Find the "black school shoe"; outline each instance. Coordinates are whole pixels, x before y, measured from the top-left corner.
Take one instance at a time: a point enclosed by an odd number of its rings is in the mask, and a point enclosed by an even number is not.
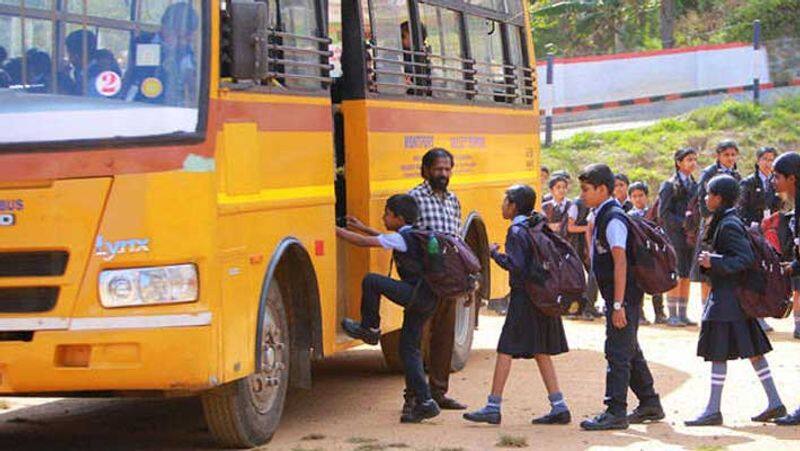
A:
[[[541,417],[535,418],[532,420],[532,424],[539,425],[563,425],[571,423],[571,414],[569,410],[568,410],[553,414],[548,414]]]
[[[400,423],[419,423],[423,420],[433,418],[439,415],[441,411],[439,407],[434,400],[430,399],[429,400],[415,405],[409,413],[403,413],[400,419]]]
[[[785,426],[793,426],[800,425],[800,407],[793,414],[782,417],[775,420],[774,423],[778,425]]]
[[[718,426],[723,424],[723,415],[719,412],[709,414],[705,415],[702,415],[697,418],[693,420],[689,420],[684,422],[685,425],[689,427],[708,426]]]
[[[629,424],[626,416],[618,416],[614,415],[609,412],[604,412],[591,419],[585,420],[580,423],[581,428],[588,431],[620,430],[629,428]]]
[[[758,415],[751,418],[752,422],[765,422],[786,416],[787,412],[785,406],[781,405],[774,408],[766,410]]]
[[[631,413],[627,417],[629,424],[641,424],[647,422],[654,422],[659,421],[665,418],[665,414],[661,405],[655,406],[639,406]]]
[[[364,327],[358,322],[348,318],[344,318],[341,323],[342,328],[348,336],[355,339],[359,339],[370,345],[376,345],[380,342],[381,332],[379,331],[374,331]]]
[[[478,423],[486,423],[494,425],[498,425],[501,423],[502,417],[501,413],[499,411],[495,412],[483,412],[483,409],[473,412],[464,413],[462,416],[465,420]]]
[[[463,404],[452,398],[448,397],[444,395],[433,395],[434,400],[441,409],[446,410],[464,410],[468,407]]]

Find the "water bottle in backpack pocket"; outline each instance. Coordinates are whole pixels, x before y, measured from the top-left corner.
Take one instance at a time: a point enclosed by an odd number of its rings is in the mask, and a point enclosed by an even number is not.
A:
[[[460,298],[475,291],[480,277],[481,267],[480,260],[461,238],[442,233],[418,230],[412,232],[425,249],[423,265],[423,276],[433,292],[438,298],[451,299]]]

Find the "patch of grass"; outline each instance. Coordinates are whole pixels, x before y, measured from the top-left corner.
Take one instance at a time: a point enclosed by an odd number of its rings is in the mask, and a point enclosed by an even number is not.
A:
[[[354,444],[360,444],[373,443],[378,441],[378,440],[374,438],[360,437],[351,437],[346,440],[347,443]]]
[[[301,438],[301,440],[306,441],[321,440],[326,438],[326,436],[322,434],[316,433],[311,433]]]
[[[409,448],[409,447],[410,446],[405,443],[391,443],[387,445],[387,448],[398,448],[402,449]]]
[[[705,445],[698,447],[694,448],[695,451],[723,451],[727,449],[726,447],[722,446],[706,445]]]
[[[575,177],[584,166],[597,162],[609,164],[615,171],[627,173],[631,179],[645,181],[651,188],[651,199],[655,197],[661,183],[674,173],[672,154],[679,148],[689,146],[698,148],[700,160],[696,177],[702,169],[714,161],[716,142],[727,138],[736,139],[742,151],[738,165],[743,176],[750,175],[753,171],[756,148],[769,144],[783,151],[800,151],[800,96],[789,96],[767,106],[754,105],[750,102],[726,101],[718,105],[699,109],[681,116],[663,119],[648,127],[632,130],[606,132],[602,133],[582,132],[567,139],[555,142],[551,148],[542,148],[542,163],[552,170],[565,169]],[[574,182],[571,186],[571,195],[578,195],[579,186]]]
[[[495,446],[503,448],[523,448],[528,447],[528,443],[526,438],[521,436],[515,436],[504,434],[499,437],[499,441],[497,442]]]

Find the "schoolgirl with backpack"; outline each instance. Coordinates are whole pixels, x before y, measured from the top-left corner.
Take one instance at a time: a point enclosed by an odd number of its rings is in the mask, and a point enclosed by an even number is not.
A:
[[[786,197],[794,200],[796,212],[800,201],[800,154],[793,152],[789,152],[783,154],[776,159],[773,165],[774,179],[774,184],[777,192],[785,194]],[[793,246],[793,262],[785,264],[785,270],[792,276],[796,276],[800,275],[800,253],[798,250],[798,243],[800,243],[800,228],[795,225],[792,230]],[[800,407],[795,412],[782,418],[776,419],[775,424],[786,426],[800,425]],[[797,322],[797,305],[795,305],[795,318]]]
[[[762,275],[754,266],[757,260],[757,253],[765,249],[756,247],[735,208],[740,192],[739,181],[729,175],[718,175],[710,180],[706,187],[705,209],[711,213],[703,238],[705,250],[701,251],[698,257],[698,265],[710,281],[711,291],[705,304],[697,350],[697,355],[712,363],[711,380],[711,394],[705,410],[696,418],[685,422],[686,426],[706,426],[722,424],[721,397],[727,371],[727,360],[749,359],[767,395],[768,403],[766,410],[751,419],[756,422],[770,421],[787,414],[779,396],[767,361],[764,355],[772,350],[769,340],[755,318],[746,314],[744,287],[747,283],[748,277]]]
[[[550,412],[531,421],[535,424],[568,424],[571,420],[571,415],[560,389],[551,356],[568,352],[568,346],[560,314],[556,305],[548,304],[552,309],[535,305],[542,300],[531,298],[529,289],[532,273],[538,273],[542,279],[564,273],[556,268],[544,268],[543,261],[537,261],[534,242],[531,233],[532,228],[567,243],[547,227],[547,218],[533,211],[536,198],[535,190],[525,185],[514,185],[507,190],[502,205],[503,218],[512,221],[507,233],[505,247],[506,253],[500,253],[498,244],[492,245],[491,256],[499,266],[509,272],[510,300],[508,311],[498,344],[491,392],[485,406],[479,410],[462,415],[467,421],[500,425],[502,397],[513,359],[535,359],[547,391],[550,404]],[[578,274],[583,274],[581,264],[573,254]],[[579,285],[576,290],[584,289]]]
[[[707,226],[711,219],[712,213],[708,209],[705,203],[705,197],[707,193],[707,186],[711,179],[718,175],[729,175],[739,182],[742,178],[738,171],[737,162],[740,151],[737,143],[732,140],[723,140],[717,144],[715,151],[716,155],[715,163],[707,167],[702,171],[698,186],[697,196],[691,202],[686,214],[687,231],[695,247],[694,258],[695,262],[692,267],[691,278],[692,282],[702,282],[702,302],[706,303],[710,290],[710,286],[707,278],[695,261],[702,251],[708,250],[702,238],[706,235]],[[683,322],[691,326],[697,325],[687,318],[682,318]]]
[[[667,325],[674,327],[682,327],[689,324],[687,313],[691,282],[690,275],[694,260],[694,243],[690,243],[686,227],[686,214],[691,200],[696,196],[698,185],[693,176],[697,163],[697,152],[692,146],[677,150],[674,154],[675,173],[671,178],[662,183],[659,191],[658,210],[660,224],[666,232],[676,252],[679,281],[677,286],[667,294],[667,302],[668,314]]]

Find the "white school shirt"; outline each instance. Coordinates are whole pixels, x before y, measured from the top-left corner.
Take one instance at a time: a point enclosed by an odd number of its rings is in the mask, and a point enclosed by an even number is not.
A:
[[[377,238],[383,248],[405,253],[407,250],[407,245],[405,240],[399,232],[403,232],[412,228],[410,225],[405,225],[396,232],[378,235]]]

